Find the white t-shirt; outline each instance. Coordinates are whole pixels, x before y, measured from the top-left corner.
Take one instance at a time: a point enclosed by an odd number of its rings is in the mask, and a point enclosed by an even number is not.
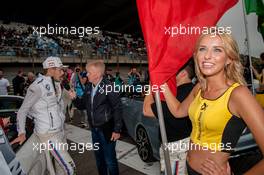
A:
[[[10,86],[9,81],[7,79],[3,78],[1,78],[0,81],[0,95],[8,95],[7,87]]]

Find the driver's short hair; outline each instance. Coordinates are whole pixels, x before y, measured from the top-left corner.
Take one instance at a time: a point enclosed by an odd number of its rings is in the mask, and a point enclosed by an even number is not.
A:
[[[48,69],[43,69],[43,74],[46,75],[48,71]]]

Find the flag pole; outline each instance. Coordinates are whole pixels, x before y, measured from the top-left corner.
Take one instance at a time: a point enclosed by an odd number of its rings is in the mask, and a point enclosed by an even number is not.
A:
[[[165,128],[164,119],[161,103],[160,98],[160,93],[159,91],[155,91],[155,100],[157,108],[159,123],[161,136],[162,142],[162,151],[163,149],[165,163],[166,175],[172,175],[172,173],[170,161],[169,151],[166,146],[168,144],[166,132]]]
[[[242,4],[243,12],[244,20],[246,35],[246,40],[248,51],[249,58],[250,68],[251,81],[252,87],[252,92],[254,96],[255,94],[255,89],[253,81],[253,76],[252,63],[251,50],[249,38],[248,25],[248,23],[246,17],[245,3],[244,0],[242,0]]]

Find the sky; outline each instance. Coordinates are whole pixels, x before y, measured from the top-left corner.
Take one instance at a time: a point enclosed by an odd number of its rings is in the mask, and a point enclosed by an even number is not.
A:
[[[245,44],[246,33],[244,20],[243,13],[243,5],[242,0],[239,0],[239,1],[235,6],[225,13],[218,23],[218,26],[221,26],[226,27],[231,26],[232,28],[232,34],[236,40],[238,44],[239,48],[241,54],[247,54],[247,48]],[[248,23],[249,39],[251,55],[252,56],[259,58],[259,56],[263,51],[264,53],[264,43],[260,33],[257,30],[257,17],[255,13],[252,13],[246,16],[246,18]]]

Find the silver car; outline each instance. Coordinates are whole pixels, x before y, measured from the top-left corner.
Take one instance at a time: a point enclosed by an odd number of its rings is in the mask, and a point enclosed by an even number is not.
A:
[[[148,117],[144,117],[143,112],[143,103],[142,99],[138,100],[122,97],[121,99],[122,103],[123,115],[123,120],[129,134],[133,139],[136,143],[138,151],[139,156],[143,161],[148,162],[159,160],[159,149],[160,145],[159,130],[159,126],[158,119]],[[233,172],[236,174],[240,174],[248,169],[262,159],[262,155],[252,135],[248,129],[245,129],[237,144],[234,151],[231,156],[229,161]]]

